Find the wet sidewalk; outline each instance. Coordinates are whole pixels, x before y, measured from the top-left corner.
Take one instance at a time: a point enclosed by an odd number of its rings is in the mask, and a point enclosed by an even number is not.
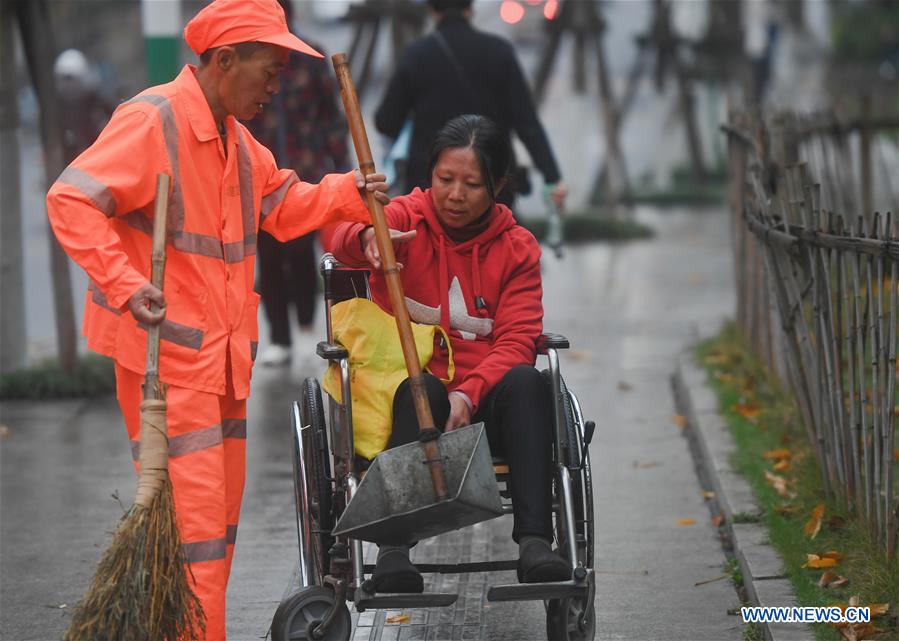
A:
[[[672,418],[675,411],[669,380],[676,353],[699,334],[711,334],[733,307],[727,221],[722,210],[640,210],[638,218],[656,229],[655,239],[619,245],[595,244],[571,248],[562,260],[544,258],[545,329],[567,335],[573,348],[562,355],[562,371],[597,430],[591,448],[595,493],[597,589],[597,639],[722,641],[741,638],[741,623],[727,611],[740,604],[728,580],[697,584],[723,575],[724,555],[701,492],[686,440]],[[0,498],[3,506],[0,552],[2,569],[0,638],[18,641],[58,640],[68,623],[71,605],[82,595],[123,508],[111,495],[117,493],[125,505],[131,502],[135,487],[128,443],[114,398],[45,403],[4,402],[0,411],[0,422],[10,430],[0,442]],[[229,594],[229,640],[250,641],[265,637],[273,614],[291,580],[297,556],[290,453],[290,405],[304,376],[319,375],[324,368],[311,353],[289,369],[256,368],[249,413],[248,479]],[[358,617],[355,639],[479,639],[527,641],[545,639],[544,609],[541,602],[488,604],[485,600],[486,585],[514,581],[514,574],[428,577],[441,581],[459,581],[464,598],[452,609],[406,612],[411,619],[401,625],[386,623],[387,612],[368,612]],[[422,561],[465,555],[472,560],[516,558],[508,516],[422,545],[414,553]],[[695,519],[695,525],[679,526],[680,519]]]

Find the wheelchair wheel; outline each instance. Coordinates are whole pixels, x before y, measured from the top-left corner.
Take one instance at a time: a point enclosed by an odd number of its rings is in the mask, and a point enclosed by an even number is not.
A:
[[[592,641],[595,636],[595,605],[591,602],[585,613],[583,599],[579,597],[552,600],[548,603],[546,618],[546,628],[548,641]]]
[[[322,641],[349,641],[352,630],[351,616],[346,604],[339,604],[335,619],[322,636],[319,630],[313,630],[322,620],[334,603],[334,593],[328,589],[320,586],[313,586],[299,590],[280,603],[272,622],[271,633],[272,641],[310,641],[314,639]]]
[[[564,410],[565,423],[564,427],[566,434],[567,447],[565,453],[565,464],[570,468],[577,468],[580,464],[577,445],[579,439],[579,435],[573,409],[570,398],[570,394],[564,381],[560,375],[560,388]],[[549,370],[543,370],[542,374],[550,391],[552,388],[552,377]]]
[[[330,466],[326,428],[320,386],[315,378],[310,377],[304,380],[302,388],[302,401],[300,405],[300,417],[303,425],[302,438],[303,466],[294,464],[295,490],[299,492],[301,487],[305,487],[308,494],[308,513],[305,517],[312,544],[311,557],[312,567],[311,578],[316,583],[320,583],[321,577],[329,571],[330,558],[328,553],[335,540],[329,535],[334,525],[332,505],[332,491],[330,481]],[[298,527],[300,540],[303,540],[303,516],[298,512]],[[304,468],[306,475],[305,484],[298,476]],[[299,457],[300,449],[295,442],[295,457]]]

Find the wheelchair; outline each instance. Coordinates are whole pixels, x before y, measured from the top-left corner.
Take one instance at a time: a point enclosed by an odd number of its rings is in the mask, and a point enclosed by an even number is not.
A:
[[[371,609],[397,609],[452,606],[458,594],[385,594],[369,592],[366,580],[374,566],[363,564],[363,541],[332,536],[332,530],[350,499],[354,496],[360,480],[360,466],[354,453],[348,351],[332,341],[331,306],[354,297],[370,297],[368,270],[347,269],[326,253],[319,264],[324,283],[328,340],[317,344],[317,355],[339,368],[343,403],[328,396],[327,420],[319,380],[310,377],[303,381],[300,400],[292,402],[293,473],[299,558],[296,587],[278,606],[271,627],[272,641],[349,641],[352,625],[348,602],[359,612]],[[584,420],[577,398],[566,386],[560,374],[558,351],[570,347],[567,338],[557,334],[542,334],[537,352],[548,358],[548,369],[543,371],[555,397],[553,479],[554,545],[572,566],[572,579],[563,582],[495,585],[488,588],[487,601],[542,601],[546,611],[546,634],[549,641],[591,641],[595,634],[594,515],[589,445],[596,424]],[[517,559],[448,564],[415,564],[422,573],[468,573],[516,570]],[[503,501],[503,514],[513,513],[508,490],[509,467],[502,459],[493,457],[494,471]]]

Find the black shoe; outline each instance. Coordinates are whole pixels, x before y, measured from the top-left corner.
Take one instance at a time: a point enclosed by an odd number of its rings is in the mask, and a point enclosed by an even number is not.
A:
[[[371,578],[365,587],[366,591],[374,593],[422,593],[424,589],[422,576],[411,562],[407,550],[388,550],[380,554]]]
[[[548,544],[542,541],[534,541],[524,547],[518,562],[517,574],[520,583],[534,583],[553,582],[570,580],[572,572],[568,562],[550,548]]]

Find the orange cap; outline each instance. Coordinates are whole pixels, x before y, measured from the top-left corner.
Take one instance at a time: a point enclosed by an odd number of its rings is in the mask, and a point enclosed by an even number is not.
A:
[[[198,55],[211,48],[245,42],[266,42],[320,58],[324,57],[289,31],[284,11],[276,0],[214,0],[200,11],[187,25],[184,30],[184,39],[191,49]]]

